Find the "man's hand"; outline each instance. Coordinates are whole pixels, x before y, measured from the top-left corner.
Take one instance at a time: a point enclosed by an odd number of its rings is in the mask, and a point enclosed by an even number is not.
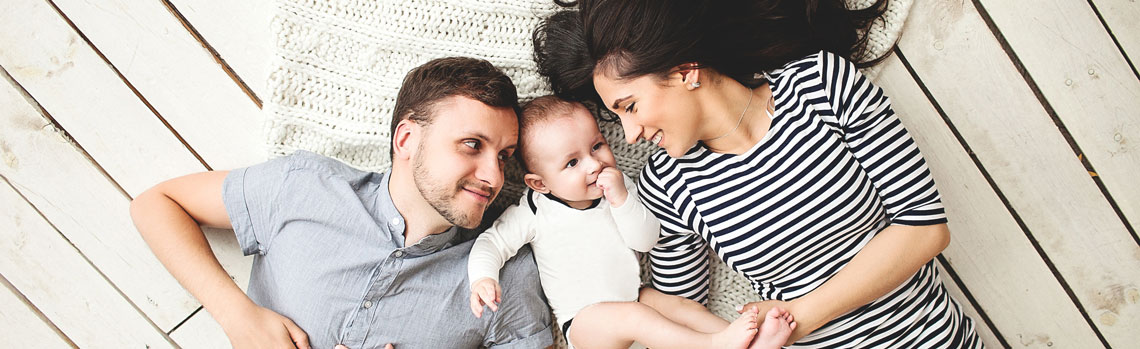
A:
[[[619,207],[624,203],[628,196],[628,192],[625,186],[623,175],[619,170],[613,167],[605,167],[597,178],[596,185],[603,190],[603,194],[612,207]]]
[[[233,347],[237,349],[252,348],[290,348],[307,349],[311,348],[306,333],[291,320],[269,309],[254,305],[253,308],[235,314],[231,317],[218,317],[218,321],[222,326]]]
[[[495,280],[485,277],[474,282],[471,287],[470,306],[473,313],[477,318],[481,318],[484,305],[488,306],[493,311],[497,311],[501,298],[501,289],[499,284]]]
[[[338,344],[334,349],[349,349],[348,347],[342,344]],[[394,346],[390,343],[385,345],[384,349],[394,349]]]

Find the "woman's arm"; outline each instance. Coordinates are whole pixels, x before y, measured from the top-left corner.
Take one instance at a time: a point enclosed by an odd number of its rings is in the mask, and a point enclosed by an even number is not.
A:
[[[950,236],[946,224],[925,226],[892,225],[878,233],[844,268],[822,285],[804,296],[788,302],[774,301],[757,302],[746,306],[758,306],[762,313],[775,306],[783,307],[793,314],[798,324],[788,341],[789,345],[841,315],[869,303],[895,289],[941,252],[949,244]]]

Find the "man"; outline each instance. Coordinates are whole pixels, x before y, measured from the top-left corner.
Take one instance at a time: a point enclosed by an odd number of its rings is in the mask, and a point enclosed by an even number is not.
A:
[[[362,172],[330,158],[302,151],[244,169],[200,173],[165,181],[137,197],[130,207],[137,229],[166,268],[195,296],[222,326],[234,347],[330,347],[367,348],[391,345],[401,348],[541,348],[552,344],[548,307],[542,302],[535,263],[529,252],[520,252],[503,271],[503,303],[492,315],[477,319],[469,312],[466,260],[472,241],[460,242],[456,227],[472,228],[479,225],[483,212],[504,184],[503,162],[512,155],[517,143],[517,94],[509,78],[486,61],[468,58],[442,58],[417,67],[406,76],[398,96],[392,122],[392,170],[387,173]],[[211,252],[199,225],[233,228],[245,255],[255,254],[248,297],[232,282]]]

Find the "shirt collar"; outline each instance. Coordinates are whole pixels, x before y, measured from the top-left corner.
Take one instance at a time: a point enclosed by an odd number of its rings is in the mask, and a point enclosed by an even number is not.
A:
[[[454,225],[444,232],[426,236],[417,243],[411,246],[405,246],[404,232],[406,225],[405,219],[397,210],[388,188],[392,172],[388,170],[384,175],[377,192],[377,207],[379,211],[379,219],[387,226],[390,237],[395,242],[398,249],[402,249],[408,254],[415,256],[431,254],[452,245],[458,233]]]

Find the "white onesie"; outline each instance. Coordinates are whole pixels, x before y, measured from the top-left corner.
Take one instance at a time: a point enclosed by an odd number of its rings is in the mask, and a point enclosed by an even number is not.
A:
[[[585,307],[600,302],[637,301],[640,284],[640,271],[638,261],[634,251],[645,252],[653,248],[659,234],[659,221],[642,203],[638,197],[634,183],[623,175],[628,194],[626,201],[622,206],[613,209],[605,199],[599,199],[593,207],[581,210],[575,209],[552,197],[528,190],[517,205],[508,208],[492,227],[478,237],[470,253],[468,271],[471,282],[487,277],[497,281],[502,264],[511,257],[525,244],[531,244],[539,270],[541,284],[560,327]]]

